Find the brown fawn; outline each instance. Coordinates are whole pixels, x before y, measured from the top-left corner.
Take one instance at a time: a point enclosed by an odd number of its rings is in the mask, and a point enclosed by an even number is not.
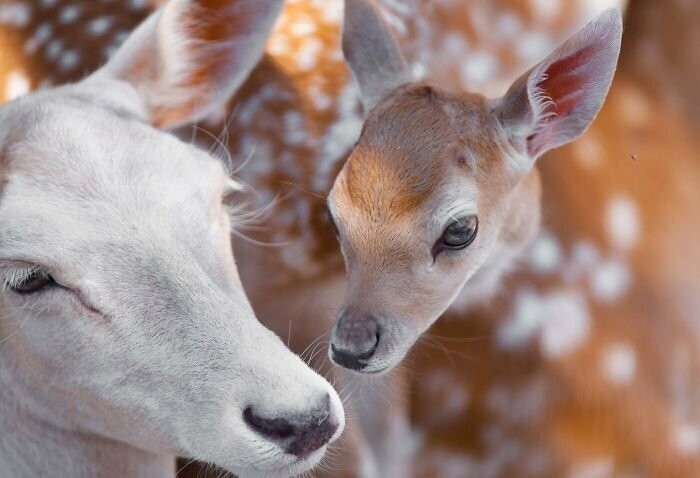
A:
[[[455,301],[471,304],[491,298],[498,288],[501,277],[528,245],[538,230],[540,214],[540,182],[534,163],[543,153],[578,138],[596,117],[612,82],[621,44],[622,20],[618,9],[605,12],[513,84],[503,98],[490,101],[480,95],[450,93],[429,84],[413,82],[405,60],[372,0],[346,0],[343,51],[359,85],[367,117],[360,137],[329,195],[329,207],[348,269],[348,292],[331,340],[330,355],[335,363],[363,373],[387,372],[401,360],[422,333]]]
[[[698,144],[691,134],[699,124],[681,112],[699,98],[692,84],[697,58],[691,48],[677,49],[679,44],[691,45],[699,12],[692,2],[630,1],[620,69],[601,114],[582,138],[538,161],[543,187],[543,230],[492,301],[471,311],[451,310],[424,335],[407,359],[385,379],[364,384],[360,377],[352,394],[350,429],[345,434],[342,454],[329,463],[331,476],[520,477],[694,477],[699,466],[700,423],[696,329],[691,318],[697,309],[699,251],[694,243],[700,228],[693,206],[700,201]],[[227,109],[199,126],[217,135],[222,131],[218,118],[232,113],[222,136],[233,156],[252,158],[237,174],[258,191],[262,204],[279,195],[262,229],[238,230],[277,247],[264,247],[236,240],[236,256],[244,285],[258,316],[300,351],[329,329],[344,292],[343,263],[327,219],[325,197],[360,132],[362,117],[356,91],[339,50],[343,3],[338,0],[289,0],[267,48],[267,55]],[[517,72],[541,59],[562,37],[606,6],[622,6],[623,1],[490,1],[436,2],[383,0],[379,2],[414,72],[453,90],[470,89],[494,95],[503,93]],[[13,96],[46,83],[73,80],[103,63],[112,48],[147,12],[146,2],[43,2],[17,2],[32,8],[7,10],[1,36],[0,72]],[[81,14],[71,23],[64,23],[64,9],[79,4]],[[320,365],[325,334],[311,347]],[[197,133],[197,139],[224,153],[206,133]],[[91,29],[93,21],[106,19],[109,29]],[[386,380],[403,383],[401,387],[386,388]],[[192,464],[184,473],[201,474]]]

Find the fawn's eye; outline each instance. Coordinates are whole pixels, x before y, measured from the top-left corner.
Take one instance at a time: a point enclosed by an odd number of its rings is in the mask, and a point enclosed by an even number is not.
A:
[[[5,288],[19,294],[28,295],[38,292],[45,288],[56,284],[52,276],[47,272],[38,268],[34,267],[29,269],[13,271],[5,278]]]
[[[479,222],[477,216],[467,216],[452,222],[446,227],[441,237],[435,245],[435,252],[438,253],[442,250],[446,249],[451,250],[460,250],[466,248],[473,242],[477,235]]]

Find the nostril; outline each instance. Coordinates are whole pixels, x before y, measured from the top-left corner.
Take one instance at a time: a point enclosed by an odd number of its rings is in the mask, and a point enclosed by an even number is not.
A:
[[[294,425],[287,420],[282,418],[269,419],[261,417],[255,414],[250,406],[244,410],[244,419],[248,426],[256,432],[272,441],[279,443],[287,440],[295,435],[296,431]]]
[[[255,413],[251,407],[247,407],[243,413],[244,420],[250,428],[262,436],[282,447],[285,451],[298,457],[303,458],[327,444],[335,434],[339,425],[331,413],[330,395],[326,394],[320,406],[311,412],[292,419],[280,418],[271,419],[262,417]]]
[[[374,356],[380,341],[380,328],[377,318],[372,315],[351,313],[353,312],[346,310],[341,313],[334,330],[330,349],[331,357],[336,364],[354,370],[360,370],[366,367],[370,359]]]
[[[333,360],[339,365],[354,370],[360,370],[366,367],[369,361],[376,352],[379,342],[379,332],[377,332],[372,342],[365,342],[363,347],[343,349],[335,344],[331,344],[331,353]]]
[[[366,360],[371,358],[374,354],[377,348],[379,341],[379,331],[374,336],[374,341],[365,344],[368,350],[357,355],[358,359],[362,360]]]
[[[302,458],[304,458],[327,444],[335,434],[339,425],[331,413],[330,395],[326,394],[322,403],[322,406],[307,417],[306,424],[301,430],[299,437],[287,448],[287,452]]]

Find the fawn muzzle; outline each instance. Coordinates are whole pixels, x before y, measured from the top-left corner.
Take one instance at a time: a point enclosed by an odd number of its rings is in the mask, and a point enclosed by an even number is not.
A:
[[[377,349],[380,339],[380,329],[378,321],[374,316],[366,314],[358,314],[346,310],[342,312],[333,330],[331,342],[331,358],[336,364],[349,369],[359,371],[366,367]]]

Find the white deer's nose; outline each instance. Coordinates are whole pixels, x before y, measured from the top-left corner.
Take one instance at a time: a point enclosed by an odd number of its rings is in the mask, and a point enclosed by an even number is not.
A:
[[[285,451],[298,457],[304,459],[317,450],[328,444],[335,434],[340,424],[332,409],[330,396],[326,394],[319,404],[304,414],[281,417],[265,417],[258,415],[252,407],[247,407],[244,411],[243,415],[245,423],[258,434],[282,447]]]

